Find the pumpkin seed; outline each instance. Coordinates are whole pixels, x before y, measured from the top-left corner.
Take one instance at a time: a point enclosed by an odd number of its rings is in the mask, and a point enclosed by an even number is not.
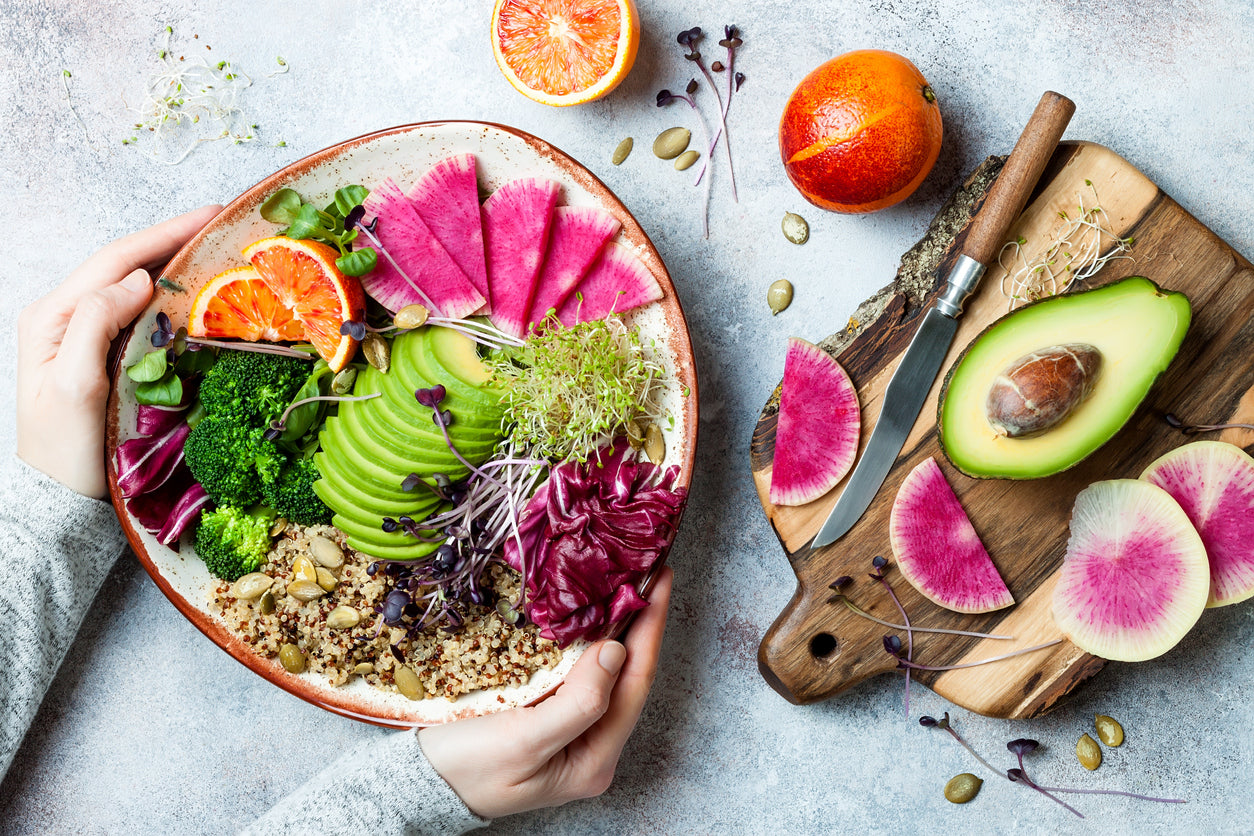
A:
[[[261,597],[259,601],[259,610],[264,615],[272,614],[275,610],[276,606],[275,601],[275,597],[271,591],[267,590]]]
[[[803,217],[794,213],[786,212],[781,223],[782,232],[787,240],[794,244],[801,245],[807,242],[809,235],[809,229],[808,224]]]
[[[368,662],[364,662],[356,665],[352,673],[363,676],[370,674],[374,672],[374,665]]]
[[[681,127],[676,127],[665,130],[658,135],[653,144],[653,151],[659,159],[670,160],[675,158],[685,151],[691,139],[691,133],[688,129]]]
[[[303,602],[315,600],[324,596],[327,591],[314,581],[302,580],[296,580],[287,585],[287,594]]]
[[[616,146],[611,159],[612,164],[616,166],[621,165],[627,158],[632,150],[634,142],[632,137],[626,137]]]
[[[316,583],[317,579],[316,567],[313,561],[307,556],[301,555],[295,558],[293,562],[293,576],[294,580],[302,580]]]
[[[346,605],[341,605],[336,607],[327,615],[326,624],[328,628],[339,630],[348,629],[355,627],[360,623],[361,619],[360,613],[354,608]]]
[[[281,664],[286,671],[293,674],[299,674],[305,670],[306,662],[306,657],[295,644],[290,643],[286,643],[281,646],[278,656]]]
[[[638,421],[630,420],[625,425],[625,432],[631,449],[638,451],[642,448],[644,437],[644,430]]]
[[[696,150],[688,150],[675,159],[674,166],[676,170],[681,171],[688,169],[699,159],[700,155]]]
[[[1096,741],[1086,733],[1079,740],[1076,747],[1076,752],[1079,762],[1088,770],[1095,770],[1100,766],[1102,759],[1102,753],[1100,747]]]
[[[313,560],[322,566],[331,569],[339,569],[344,563],[343,551],[340,546],[328,538],[318,535],[309,538],[309,550]]]
[[[1095,724],[1098,736],[1102,744],[1113,747],[1119,747],[1124,741],[1124,731],[1120,723],[1108,715],[1095,715]]]
[[[400,329],[414,329],[426,324],[429,316],[429,310],[421,304],[411,304],[403,307],[397,312],[393,319],[394,324]]]
[[[390,346],[387,340],[375,332],[368,332],[361,344],[363,353],[370,365],[382,372],[386,373],[390,366]]]
[[[650,424],[646,430],[643,447],[647,456],[652,463],[659,465],[664,461],[666,452],[664,436],[657,424]]]
[[[971,801],[978,793],[982,786],[983,780],[971,773],[962,773],[950,779],[945,786],[944,793],[946,799],[955,804],[962,804]]]
[[[244,575],[237,579],[231,586],[230,594],[237,599],[250,600],[257,598],[267,591],[273,582],[273,578],[263,573],[253,572]]]
[[[394,677],[398,691],[412,701],[424,698],[424,689],[416,673],[408,667],[401,667],[396,670]]]
[[[783,278],[774,282],[769,286],[767,294],[767,301],[772,314],[776,315],[789,307],[793,299],[794,289],[790,281]]]
[[[280,517],[275,520],[270,529],[269,533],[272,538],[281,535],[285,530],[287,526],[287,519]]]
[[[330,388],[333,395],[347,395],[352,391],[357,374],[357,368],[350,366],[343,369],[333,377]]]
[[[316,572],[316,584],[328,592],[334,590],[338,584],[338,579],[327,569],[323,567],[317,567]]]

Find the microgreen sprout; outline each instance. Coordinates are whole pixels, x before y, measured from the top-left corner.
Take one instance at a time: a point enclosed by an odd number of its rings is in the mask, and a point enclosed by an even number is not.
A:
[[[935,671],[944,671],[970,668],[992,663],[1049,648],[1062,643],[1062,639],[1056,639],[1045,643],[1017,650],[1004,654],[971,662],[953,665],[937,666],[924,665],[916,663],[908,659],[898,659],[898,667],[910,670]]]
[[[1170,412],[1163,415],[1164,420],[1168,425],[1186,435],[1194,435],[1207,432],[1220,431],[1230,429],[1239,429],[1254,430],[1254,424],[1240,423],[1206,424],[1198,425],[1186,424],[1175,414]]]
[[[926,728],[938,728],[944,730],[979,762],[993,774],[1000,774],[1000,770],[994,767],[966,742],[958,732],[951,725],[948,712],[945,712],[939,720],[926,714],[919,718],[919,724]]]
[[[275,60],[280,68],[266,75],[267,78],[271,78],[280,75],[284,74],[290,71],[290,66],[286,60],[282,56],[278,56]]]
[[[1135,242],[1133,237],[1119,238],[1109,224],[1105,211],[1097,202],[1097,192],[1091,181],[1086,179],[1085,184],[1093,193],[1093,205],[1086,207],[1083,194],[1077,194],[1077,216],[1073,218],[1063,210],[1057,214],[1064,223],[1062,229],[1055,233],[1043,251],[1030,263],[1023,253],[1027,241],[1021,236],[1005,244],[999,254],[998,261],[1004,272],[1001,282],[1001,292],[1009,301],[1009,308],[1013,309],[1016,305],[1065,292],[1075,284],[1091,278],[1111,260],[1132,258],[1127,254]],[[1003,259],[1008,252],[1018,257],[1018,264],[1012,267],[1007,265]]]
[[[892,629],[903,630],[907,629],[906,625],[891,622],[877,618],[856,605],[844,593],[837,593],[827,599],[827,603],[841,603],[854,614],[878,624]],[[996,640],[1013,640],[1012,636],[984,633],[943,628],[929,628],[912,625],[910,629],[916,633],[932,633],[965,636]]]
[[[85,124],[76,109],[73,103],[70,88],[70,80],[72,76],[71,72],[67,69],[62,69],[61,73],[61,77],[67,105],[70,111],[84,132],[85,137],[90,138]]]
[[[679,33],[677,41],[688,50],[684,57],[697,65],[716,97],[719,125],[707,147],[705,157],[693,184],[699,183],[708,166],[709,161],[720,138],[723,138],[728,161],[729,172],[734,200],[738,202],[734,171],[732,163],[726,120],[727,111],[731,101],[733,77],[735,73],[731,69],[734,65],[734,49],[742,43],[735,26],[727,26],[725,30],[725,38],[719,43],[727,49],[727,97],[725,102],[719,91],[718,86],[703,60],[698,44],[704,35],[699,26]],[[689,93],[696,92],[690,88]]]
[[[321,395],[304,398],[293,401],[284,411],[278,419],[272,420],[264,435],[267,440],[277,440],[283,433],[286,428],[287,421],[292,412],[303,405],[320,402],[342,402],[365,401],[380,397],[382,393],[378,392],[360,396],[332,395]]]
[[[407,323],[405,327],[394,324],[377,328],[361,321],[346,321],[341,325],[340,333],[361,341],[370,330],[377,333],[394,332],[401,333],[425,325],[449,328],[490,349],[519,348],[525,345],[525,341],[497,329],[488,323],[479,319],[458,319],[429,315],[423,305],[406,305],[414,324]]]
[[[187,335],[186,328],[173,329],[170,317],[163,311],[156,316],[156,326],[151,336],[151,342],[154,347],[161,348],[171,344],[186,343],[188,350],[195,351],[200,347],[226,348],[234,350],[273,354],[309,360],[315,360],[318,356],[313,352],[276,344],[240,341],[225,341]]]
[[[876,580],[883,586],[898,609],[903,619],[904,627],[907,637],[907,654],[904,660],[908,663],[912,662],[913,646],[913,632],[909,618],[903,606],[885,576],[885,572],[888,562],[883,556],[876,556],[872,562],[874,570],[870,575],[872,579]],[[909,717],[910,679],[911,668],[907,665],[904,670],[905,680],[905,692],[904,701],[906,716]],[[891,651],[892,655],[897,655],[900,650],[900,640],[897,639],[897,652]]]
[[[694,100],[693,95],[699,87],[693,78],[686,87],[684,93],[676,94],[667,89],[660,90],[656,97],[657,107],[663,107],[677,100],[687,103],[697,116],[697,120],[703,143],[706,147],[710,146],[710,133],[704,116]],[[703,198],[702,220],[703,236],[708,239],[709,235],[708,211],[710,188],[707,180]]]

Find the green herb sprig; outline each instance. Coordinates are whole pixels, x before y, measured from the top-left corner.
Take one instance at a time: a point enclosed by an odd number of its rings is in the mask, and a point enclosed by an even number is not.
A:
[[[294,239],[319,241],[335,247],[340,254],[336,261],[337,268],[346,275],[361,276],[371,271],[377,263],[377,254],[372,247],[352,248],[359,234],[358,228],[346,228],[346,218],[363,203],[369,192],[364,186],[354,184],[337,190],[331,203],[324,210],[305,202],[297,192],[289,188],[280,189],[262,204],[259,211],[265,220],[287,226],[279,234]]]

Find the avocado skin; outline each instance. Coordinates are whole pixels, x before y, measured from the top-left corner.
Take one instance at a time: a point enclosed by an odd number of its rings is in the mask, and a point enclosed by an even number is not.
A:
[[[1089,290],[1061,294],[1034,301],[1004,315],[988,325],[965,347],[945,375],[937,407],[937,437],[941,451],[956,469],[972,478],[1023,480],[1042,478],[1054,475],[1075,466],[1102,447],[1129,421],[1174,359],[1191,323],[1191,308],[1187,296],[1179,291],[1165,290],[1144,276],[1130,276],[1118,281]],[[1012,319],[1026,312],[1063,301],[1073,302],[1080,297],[1090,297],[1097,305],[1106,297],[1117,295],[1119,291],[1150,294],[1166,298],[1177,310],[1177,328],[1169,337],[1162,367],[1149,379],[1139,397],[1126,410],[1126,415],[1107,432],[1095,438],[1093,443],[1075,454],[1037,472],[1014,474],[999,471],[992,467],[978,468],[956,454],[947,438],[945,410],[954,376],[960,370],[970,354],[982,341],[999,332]],[[1069,342],[1074,335],[1068,335],[1067,339],[1059,338],[1059,342]],[[1099,380],[1096,387],[1101,387],[1109,381]],[[1052,430],[1041,434],[1043,438],[1052,435]]]

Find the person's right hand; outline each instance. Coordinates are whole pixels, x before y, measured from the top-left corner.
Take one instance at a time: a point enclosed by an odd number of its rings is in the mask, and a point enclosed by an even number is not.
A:
[[[627,633],[626,646],[616,641],[602,641],[586,650],[555,694],[537,705],[423,729],[418,737],[429,763],[453,789],[472,812],[486,819],[599,795],[609,787],[623,747],[640,716],[655,675],[673,579],[672,570],[664,568],[649,596],[650,606],[641,611]]]

